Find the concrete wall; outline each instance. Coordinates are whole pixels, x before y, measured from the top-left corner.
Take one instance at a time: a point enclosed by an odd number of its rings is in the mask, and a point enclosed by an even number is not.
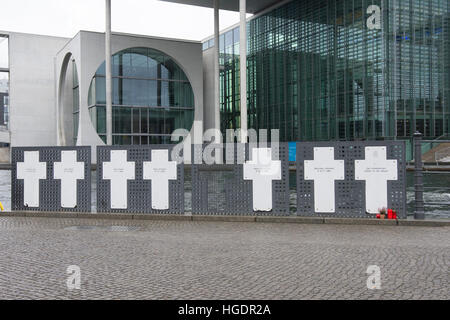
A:
[[[74,127],[73,105],[74,101],[73,92],[73,74],[74,70],[72,60],[70,60],[67,67],[67,72],[65,78],[65,83],[63,100],[63,104],[64,110],[62,110],[62,116],[63,116],[62,120],[64,123],[64,133],[65,145],[71,146],[75,145],[76,137],[74,137]]]
[[[206,130],[214,127],[215,118],[214,99],[214,47],[213,47],[203,51],[203,70],[204,92],[204,129]]]
[[[56,144],[55,89],[55,79],[54,58],[56,54],[69,39],[37,35],[17,33],[9,33],[10,91],[10,120],[11,146],[51,146]]]

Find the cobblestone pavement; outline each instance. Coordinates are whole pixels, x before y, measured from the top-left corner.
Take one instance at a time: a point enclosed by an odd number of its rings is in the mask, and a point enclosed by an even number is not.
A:
[[[116,220],[31,218],[3,217],[0,221],[0,299],[7,299],[393,299],[449,299],[450,227],[437,228],[284,224]],[[81,269],[81,289],[69,291],[66,285],[68,265],[78,265]],[[381,290],[368,290],[366,269],[370,265],[378,265],[381,269]]]

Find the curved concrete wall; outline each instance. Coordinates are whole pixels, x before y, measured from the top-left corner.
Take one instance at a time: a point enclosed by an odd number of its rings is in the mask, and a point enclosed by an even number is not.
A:
[[[98,135],[91,121],[88,109],[88,92],[91,81],[97,69],[105,61],[105,39],[103,33],[80,31],[72,40],[67,43],[61,51],[57,54],[56,61],[57,88],[56,92],[57,102],[57,113],[58,130],[57,139],[58,145],[68,145],[68,135],[64,126],[64,110],[68,110],[64,106],[64,89],[66,85],[64,78],[71,79],[64,71],[69,59],[74,59],[78,69],[80,114],[77,141],[77,145],[90,146],[94,147],[104,144]],[[178,40],[113,33],[111,41],[113,55],[118,52],[131,47],[146,47],[156,49],[172,57],[184,71],[190,82],[194,93],[195,109],[194,120],[203,122],[203,75],[202,46],[200,42]],[[93,148],[92,158],[95,163],[95,148]]]

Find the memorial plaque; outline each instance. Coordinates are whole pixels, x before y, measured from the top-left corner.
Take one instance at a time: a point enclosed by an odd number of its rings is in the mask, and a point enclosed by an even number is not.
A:
[[[47,167],[46,162],[39,162],[39,151],[24,151],[24,161],[17,163],[17,179],[21,179],[24,180],[24,188],[23,203],[25,207],[39,207],[39,198],[40,190],[39,181],[48,177],[46,173]]]
[[[77,205],[77,181],[85,179],[84,173],[85,167],[85,162],[77,162],[77,153],[76,149],[71,151],[61,151],[61,162],[54,162],[54,179],[58,179],[61,180],[61,207],[66,208],[75,208]]]
[[[320,147],[318,148],[314,148],[314,160],[304,160],[304,170],[305,180],[314,180],[314,200],[315,212],[326,213],[335,213],[335,180],[345,180],[344,160],[335,160],[333,147]]]
[[[253,206],[253,211],[271,211],[273,207],[272,200],[272,180],[281,180],[281,161],[277,160],[272,160],[272,148],[254,148],[252,151],[252,160],[246,162],[243,166],[243,172],[244,180],[252,180]]]
[[[151,154],[152,154],[150,162],[143,162],[143,180],[152,180],[151,193],[151,197],[152,209],[161,210],[169,210],[169,180],[177,180],[177,165],[176,161],[169,161],[169,150],[152,150]]]
[[[388,195],[387,180],[398,180],[398,175],[397,160],[387,160],[387,156],[386,147],[365,147],[365,160],[355,160],[355,180],[365,180],[366,212],[373,214],[378,213],[380,208],[388,208]]]
[[[103,162],[103,180],[110,180],[110,189],[111,209],[127,209],[128,205],[128,189],[127,191],[128,180],[135,180],[135,163],[127,161],[127,150],[111,150],[111,162]]]

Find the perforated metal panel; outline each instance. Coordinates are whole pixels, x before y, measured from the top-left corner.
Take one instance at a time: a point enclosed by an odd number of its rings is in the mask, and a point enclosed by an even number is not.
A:
[[[272,182],[273,211],[267,212],[257,212],[253,211],[252,181],[243,179],[243,166],[244,158],[251,161],[251,150],[254,146],[239,144],[235,144],[232,150],[226,148],[222,151],[226,158],[233,159],[234,164],[213,165],[201,164],[193,164],[191,168],[192,190],[192,214],[201,215],[289,215],[289,183],[288,178],[289,161],[288,147],[287,143],[280,143],[279,148],[279,153],[272,154],[272,159],[277,159],[281,160],[282,179],[277,181]],[[201,159],[202,150],[206,147],[197,145],[193,146],[192,159]]]
[[[406,218],[406,169],[405,146],[404,141],[365,141],[363,142],[311,142],[297,143],[297,215],[302,216],[312,216],[360,218],[375,218],[375,215],[366,213],[365,181],[361,181],[355,180],[355,160],[365,160],[365,147],[376,146],[385,146],[387,149],[387,159],[397,159],[398,181],[387,181],[388,203],[388,208],[395,210],[399,218]],[[314,147],[334,147],[335,160],[345,160],[345,180],[335,180],[335,198],[336,204],[334,213],[319,213],[315,212],[314,201],[314,181],[304,179],[304,160],[314,160]]]
[[[12,164],[11,177],[11,192],[12,210],[29,211],[49,211],[72,212],[91,212],[91,147],[13,147],[11,151],[11,160]],[[53,179],[53,173],[54,163],[61,161],[61,151],[77,151],[77,162],[84,162],[84,179],[77,181],[77,204],[75,208],[63,208],[61,205],[61,180]],[[24,151],[35,151],[39,152],[39,162],[46,162],[46,179],[39,180],[39,207],[28,207],[24,205],[24,181],[17,178],[17,163],[24,161]]]
[[[173,161],[171,153],[174,145],[150,145],[146,146],[97,146],[97,212],[127,213],[147,213],[170,214],[180,214],[184,213],[184,164],[177,164],[177,180],[169,180],[169,210],[156,210],[152,209],[151,191],[153,186],[152,181],[143,179],[143,162],[147,161],[151,161],[152,150],[169,150],[169,161]],[[111,209],[110,190],[110,180],[102,180],[103,174],[103,163],[110,161],[110,156],[111,150],[127,150],[127,160],[135,162],[135,180],[129,180],[127,186],[128,200],[127,209]]]

